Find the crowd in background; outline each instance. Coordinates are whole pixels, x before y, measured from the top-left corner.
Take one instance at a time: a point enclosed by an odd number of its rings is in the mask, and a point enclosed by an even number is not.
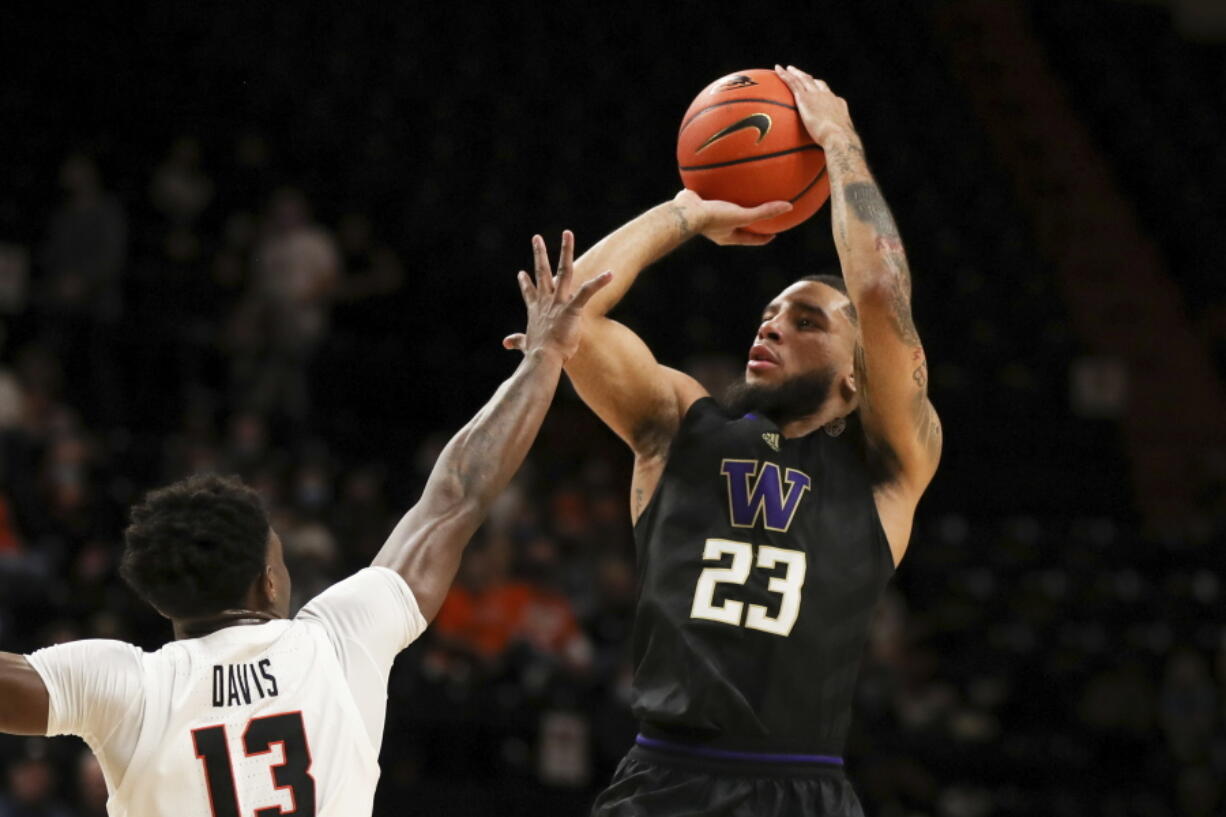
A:
[[[144,490],[201,470],[240,474],[264,496],[294,578],[295,606],[366,563],[416,496],[441,446],[514,365],[497,341],[523,321],[512,280],[533,231],[573,226],[582,246],[672,191],[668,126],[689,99],[660,100],[634,90],[680,71],[681,58],[659,42],[654,63],[616,71],[586,52],[616,54],[616,42],[583,20],[571,35],[587,49],[552,58],[500,44],[551,38],[550,23],[494,12],[472,22],[469,45],[421,102],[434,12],[388,26],[359,14],[337,21],[317,62],[302,55],[321,35],[297,19],[257,20],[220,9],[214,20],[149,11],[136,28],[206,73],[158,73],[160,61],[133,68],[167,110],[154,126],[103,117],[136,111],[137,100],[75,101],[49,131],[67,135],[54,145],[35,132],[1,158],[15,185],[0,192],[0,649],[22,651],[77,638],[121,638],[154,650],[170,629],[116,579],[126,509]],[[915,273],[917,321],[933,361],[932,394],[946,421],[943,469],[921,509],[911,551],[879,607],[862,670],[847,766],[869,813],[881,817],[1082,814],[1209,817],[1226,805],[1226,589],[1222,585],[1220,493],[1206,493],[1203,537],[1146,535],[1130,508],[1120,443],[1109,417],[1078,414],[1069,365],[1081,353],[1011,193],[938,60],[925,48],[918,8],[903,3],[889,15],[845,7],[782,40],[795,56],[802,36],[821,36],[832,86],[847,97],[907,242]],[[632,742],[627,642],[637,583],[628,508],[629,455],[564,385],[527,464],[468,551],[455,587],[431,630],[399,659],[392,676],[377,814],[581,813]],[[758,306],[809,265],[834,263],[822,215],[760,254],[689,246],[643,279],[623,313],[667,362],[685,366],[715,390],[737,374]],[[78,740],[0,739],[0,817],[82,817],[106,813],[101,772]],[[226,58],[264,29],[267,77],[226,106],[200,76],[236,82],[243,70]],[[539,83],[582,64],[592,92],[555,111]],[[4,87],[0,111],[34,112],[36,98]],[[586,123],[613,98],[622,136]],[[696,90],[730,66],[710,59],[683,82]],[[479,80],[514,62],[517,80],[485,94]],[[692,35],[711,50],[727,46],[727,32],[711,24]],[[548,114],[557,146],[523,123]],[[101,136],[81,138],[73,111]],[[865,43],[891,56],[866,62]],[[645,50],[665,34],[643,30]]]

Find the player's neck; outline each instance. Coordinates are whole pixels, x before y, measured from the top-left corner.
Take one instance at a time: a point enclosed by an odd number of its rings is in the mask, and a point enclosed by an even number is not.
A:
[[[173,619],[172,624],[176,640],[199,638],[229,627],[240,626],[260,625],[282,617],[270,611],[238,609],[223,611],[217,615],[192,619]]]
[[[787,421],[779,425],[781,434],[788,439],[803,437],[831,424],[839,425],[850,412],[846,406],[826,404],[818,412],[802,417]]]

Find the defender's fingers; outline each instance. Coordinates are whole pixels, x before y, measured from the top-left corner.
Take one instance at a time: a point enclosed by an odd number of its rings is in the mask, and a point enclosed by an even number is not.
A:
[[[531,304],[534,294],[534,287],[530,277],[526,272],[521,270],[517,275],[517,281],[521,290],[521,294],[526,304]]]
[[[515,333],[503,339],[502,344],[505,349],[512,350],[523,350],[526,337],[525,333]]]
[[[609,284],[613,278],[613,273],[610,269],[587,281],[579,288],[571,302],[575,309],[581,309],[591,298],[595,293]]]
[[[549,265],[547,250],[543,238],[539,235],[534,235],[532,240],[534,260],[534,268],[537,288],[543,294],[550,294],[553,290],[552,272]]]
[[[558,274],[556,279],[558,294],[563,298],[568,297],[573,274],[574,237],[570,230],[563,230],[558,263]]]

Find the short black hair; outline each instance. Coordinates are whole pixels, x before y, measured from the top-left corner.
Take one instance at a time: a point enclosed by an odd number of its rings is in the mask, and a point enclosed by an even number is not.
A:
[[[200,618],[240,605],[266,564],[270,525],[259,495],[236,478],[209,474],[193,476],[147,494],[139,504],[132,506],[119,573],[134,591],[164,615],[173,618]]]
[[[796,283],[807,281],[817,282],[822,283],[840,292],[845,295],[850,295],[843,277],[829,274],[814,274],[804,276],[796,281]],[[846,310],[853,324],[858,324],[858,314],[853,303],[848,303]]]

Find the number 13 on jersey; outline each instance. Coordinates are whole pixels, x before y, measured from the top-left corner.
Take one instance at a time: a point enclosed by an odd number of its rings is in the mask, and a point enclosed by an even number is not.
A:
[[[778,614],[772,618],[765,606],[727,599],[719,604],[714,603],[716,587],[720,584],[745,585],[754,564],[754,546],[749,543],[720,539],[707,539],[703,553],[703,561],[719,561],[731,555],[731,564],[726,567],[704,567],[697,582],[690,617],[744,627],[785,637],[789,635],[798,617],[807,564],[805,552],[764,545],[757,547],[756,568],[771,569],[783,564],[786,568],[783,575],[770,578],[766,589],[781,596]]]
[[[253,810],[255,817],[316,817],[315,781],[310,772],[311,758],[301,712],[292,712],[250,719],[242,735],[242,744],[246,758],[270,754],[275,743],[282,747],[282,761],[269,767],[274,789],[287,791],[291,804],[289,812],[277,805]],[[213,817],[242,817],[247,812],[241,811],[231,755],[229,749],[225,724],[194,729],[192,736],[195,753],[202,763]]]

